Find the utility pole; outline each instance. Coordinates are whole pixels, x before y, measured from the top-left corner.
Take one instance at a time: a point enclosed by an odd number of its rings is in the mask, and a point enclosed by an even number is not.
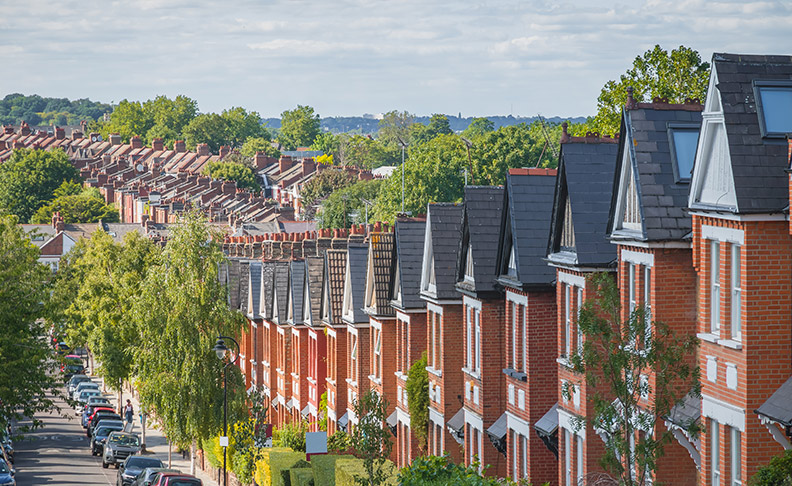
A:
[[[404,166],[405,158],[405,148],[407,145],[401,138],[397,136],[397,140],[398,139],[401,146],[402,151],[401,172],[401,185],[402,183],[401,192],[401,213],[404,214],[405,210],[405,170]]]
[[[464,137],[460,137],[464,143],[466,147],[468,159],[469,164],[468,169],[470,173],[472,183],[475,184],[475,182],[473,179],[472,165],[472,161],[470,151],[471,146],[472,148],[472,142]],[[467,171],[466,169],[465,186],[467,186]]]

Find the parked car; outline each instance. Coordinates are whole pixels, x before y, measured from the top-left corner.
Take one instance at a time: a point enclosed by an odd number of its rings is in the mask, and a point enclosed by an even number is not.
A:
[[[138,436],[134,434],[123,432],[111,432],[108,437],[105,443],[102,458],[102,467],[107,469],[110,464],[114,464],[116,468],[128,457],[137,454],[140,450],[140,440]]]
[[[152,481],[154,477],[159,473],[176,473],[180,475],[181,471],[177,469],[159,468],[145,468],[137,478],[132,484],[132,486],[152,486]]]
[[[2,434],[2,437],[0,437],[0,443],[4,450],[10,462],[14,463],[15,459],[14,458],[14,453],[13,442],[10,434],[7,432]]]
[[[75,411],[77,415],[81,414],[83,410],[85,405],[91,397],[101,396],[101,391],[94,389],[88,389],[83,391],[77,396],[76,400],[77,404],[75,407]]]
[[[89,380],[88,381],[84,381],[78,384],[74,389],[72,393],[72,399],[76,400],[80,392],[87,389],[92,389],[99,390],[99,385]]]
[[[58,342],[55,346],[55,351],[57,355],[63,355],[70,351],[71,348],[64,342]]]
[[[138,456],[129,456],[120,466],[117,479],[117,486],[131,486],[142,473],[144,469],[151,468],[164,468],[164,465],[161,460],[154,458]]]
[[[165,473],[158,473],[154,478],[150,486],[203,486],[202,481],[194,476],[185,474]]]
[[[98,397],[91,397],[88,402],[87,406],[99,405],[103,405],[112,406],[110,400],[105,397],[101,396],[96,396]]]
[[[105,442],[111,432],[123,431],[123,425],[120,423],[103,423],[103,424],[95,428],[94,433],[91,437],[90,446],[92,455],[95,456],[102,454]]]
[[[4,459],[0,458],[0,486],[16,486],[16,482],[14,478],[15,473],[14,469],[8,466]]]
[[[64,379],[69,380],[73,375],[78,374],[84,374],[85,368],[82,358],[77,355],[71,354],[64,357],[60,369],[64,375]]]
[[[102,418],[90,429],[90,433],[89,437],[93,435],[94,431],[100,427],[110,425],[119,425],[123,428],[120,430],[123,430],[124,425],[123,421],[116,416],[112,416],[110,417]]]
[[[93,405],[89,404],[84,407],[82,414],[81,420],[81,424],[83,428],[87,428],[90,420],[94,415],[98,411],[102,410],[107,411],[115,411],[109,404],[95,404]]]
[[[73,393],[76,388],[80,383],[90,381],[90,377],[84,374],[74,374],[69,380],[66,385],[67,391],[70,397]]]
[[[86,434],[89,438],[92,433],[94,428],[99,421],[107,419],[120,421],[122,420],[120,416],[114,410],[110,409],[111,410],[97,410],[90,418],[87,423],[86,428]]]

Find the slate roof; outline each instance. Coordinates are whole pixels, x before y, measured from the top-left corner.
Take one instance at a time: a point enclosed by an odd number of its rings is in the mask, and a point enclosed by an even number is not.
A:
[[[430,244],[434,258],[434,267],[436,287],[435,295],[428,294],[426,295],[442,300],[451,299],[455,300],[460,298],[455,288],[457,277],[457,261],[459,253],[462,233],[462,224],[464,209],[464,205],[453,203],[436,203],[428,205],[428,221],[431,238]]]
[[[623,110],[621,134],[614,178],[614,186],[608,230],[612,235],[621,215],[615,214],[623,166],[622,162],[625,149],[629,151],[632,174],[635,179],[643,226],[639,240],[648,241],[681,240],[692,231],[692,219],[687,210],[690,185],[689,180],[676,181],[668,131],[669,124],[678,123],[701,124],[701,112],[688,109],[666,109],[675,106],[693,106],[691,105],[657,105],[658,109],[644,107],[651,104],[641,103],[639,109]]]
[[[261,261],[251,261],[249,264],[249,298],[246,303],[247,308],[246,313],[249,318],[255,319],[261,317],[260,313],[261,285],[261,280],[262,276],[261,269]]]
[[[615,168],[617,164],[617,155],[618,145],[614,143],[598,143],[572,142],[562,144],[554,201],[550,243],[548,249],[549,259],[553,261],[582,266],[603,266],[612,264],[617,258],[616,246],[608,240],[607,226],[610,212]],[[568,261],[564,256],[559,254],[567,195],[569,198],[576,246],[573,261]]]
[[[343,312],[344,283],[346,268],[347,250],[334,250],[330,249],[325,252],[325,270],[323,278],[328,286],[329,294],[329,310],[330,314],[325,322],[327,324],[334,325],[338,325],[342,324],[341,316]]]
[[[465,205],[461,244],[457,266],[457,287],[463,289],[475,292],[486,292],[496,290],[495,283],[498,272],[497,265],[498,247],[504,199],[504,189],[500,186],[466,186],[465,191]],[[472,248],[474,279],[473,284],[463,280],[464,276],[468,248]]]
[[[261,289],[262,293],[260,300],[261,309],[260,313],[264,319],[271,320],[273,315],[272,310],[272,291],[274,287],[274,283],[275,263],[271,262],[264,262],[262,265]]]
[[[375,299],[375,308],[367,310],[377,316],[394,316],[395,312],[390,303],[390,298],[395,267],[395,237],[393,232],[378,232],[370,234],[370,263],[373,267],[367,270],[373,272],[373,289],[366,290],[366,296],[373,290]]]
[[[398,304],[401,308],[408,309],[425,308],[425,301],[420,298],[420,293],[422,262],[426,229],[426,220],[410,219],[408,220],[397,220],[395,228],[396,251],[398,264],[397,268],[399,273],[399,284],[401,288],[401,298]],[[395,290],[392,295],[397,295]]]
[[[312,325],[321,325],[321,307],[322,287],[324,259],[321,257],[309,257],[305,259],[306,273],[306,292],[308,292],[310,297],[310,309],[303,309],[304,319],[308,324],[309,313],[312,320]]]
[[[240,261],[239,279],[239,300],[237,305],[233,310],[239,310],[244,313],[246,311],[249,288],[250,283],[249,278],[249,272],[250,262],[245,260]]]
[[[289,287],[289,266],[288,262],[273,262],[274,268],[274,286],[273,290],[277,292],[277,301],[272,303],[278,308],[279,324],[285,324],[288,317],[287,302]]]
[[[714,53],[711,64],[717,74],[721,103],[723,109],[739,213],[760,213],[782,211],[789,205],[788,179],[784,171],[789,166],[788,146],[784,140],[769,141],[762,138],[756,107],[753,85],[753,80],[792,80],[792,56],[744,55],[736,54]]]
[[[667,418],[668,421],[680,427],[687,428],[693,423],[699,421],[701,416],[701,398],[690,395],[687,395],[682,401],[671,409]]]
[[[305,284],[305,279],[306,265],[304,260],[295,260],[290,262],[289,297],[289,303],[292,313],[290,322],[295,325],[302,324],[304,320],[303,311]]]
[[[353,323],[368,322],[368,317],[363,310],[365,298],[366,275],[368,259],[368,245],[349,245],[347,251],[347,255],[352,295],[353,318]],[[350,322],[345,317],[345,321]]]
[[[555,277],[555,270],[546,264],[547,242],[550,232],[552,210],[557,171],[549,169],[511,169],[506,177],[506,185],[502,227],[500,231],[499,256],[500,280],[508,282],[515,279],[507,275],[511,249],[510,244],[513,245],[517,272],[516,278],[519,283],[530,286],[551,285]]]
[[[787,381],[778,388],[755,412],[760,415],[786,426],[792,426],[792,376]]]
[[[220,282],[227,285],[228,295],[228,305],[233,310],[239,310],[242,306],[247,304],[247,295],[241,293],[241,283],[242,277],[241,272],[242,268],[240,259],[235,259],[231,258],[220,264],[219,273]],[[247,280],[247,275],[243,277]]]

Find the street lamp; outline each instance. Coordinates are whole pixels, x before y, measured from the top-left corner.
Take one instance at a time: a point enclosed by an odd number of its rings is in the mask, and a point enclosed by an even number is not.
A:
[[[224,376],[224,383],[223,387],[224,391],[223,420],[223,437],[221,440],[221,445],[223,448],[223,486],[227,485],[227,449],[228,445],[227,422],[227,369],[230,364],[236,364],[240,353],[239,344],[233,338],[225,336],[218,336],[215,346],[213,348],[219,360],[224,360],[229,349],[226,345],[224,340],[230,340],[237,348],[232,360],[227,361],[223,368]]]
[[[405,170],[404,166],[405,156],[405,148],[409,145],[399,137],[397,137],[401,146],[402,157],[401,164],[401,213],[405,213],[405,204],[404,200],[405,184]]]

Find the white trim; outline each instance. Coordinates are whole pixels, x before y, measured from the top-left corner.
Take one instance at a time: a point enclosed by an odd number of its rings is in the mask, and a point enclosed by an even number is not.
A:
[[[470,425],[475,428],[481,432],[484,432],[483,418],[479,415],[466,407],[464,407],[464,415],[465,423]]]
[[[325,328],[328,336],[333,337],[333,338],[337,337],[337,332],[334,328],[327,326]]]
[[[432,302],[426,302],[427,310],[436,314],[441,315],[443,314],[443,307]]]
[[[507,422],[507,428],[527,437],[531,437],[531,428],[529,422],[516,416],[510,412],[506,410]]]
[[[527,296],[516,293],[510,290],[506,290],[506,301],[525,306],[527,307],[528,303]]]
[[[585,288],[585,277],[564,272],[558,272],[558,281],[569,285],[578,287]]]
[[[732,228],[728,228],[708,225],[702,225],[701,230],[701,238],[708,240],[714,240],[722,242],[727,242],[737,244],[743,246],[744,244],[744,231]]]
[[[712,397],[706,395],[702,395],[702,408],[701,412],[702,416],[714,419],[720,424],[727,425],[736,428],[742,432],[745,432],[745,410]]]
[[[408,427],[410,427],[410,417],[409,413],[405,411],[398,407],[395,408],[395,409],[397,416],[397,421],[400,422]]]
[[[643,265],[649,267],[654,267],[654,254],[650,253],[640,252],[635,251],[626,249],[622,249],[621,254],[621,260],[625,262],[632,263],[638,265]]]
[[[726,387],[732,390],[737,390],[738,386],[738,369],[736,364],[725,362],[726,372]]]
[[[708,212],[697,210],[691,210],[688,214],[699,216],[725,220],[740,222],[751,222],[774,221],[786,221],[790,218],[786,214],[780,213],[773,213],[751,214],[744,215],[718,212]]]
[[[718,359],[717,356],[710,355],[706,355],[707,364],[706,365],[706,376],[707,380],[713,383],[717,383],[717,371],[718,367],[717,363]]]
[[[790,443],[788,439],[775,424],[776,422],[761,415],[759,415],[760,421],[768,430],[773,437],[773,439],[777,442],[786,450],[792,449],[792,445]]]
[[[445,424],[444,415],[439,412],[430,406],[428,409],[429,411],[429,420],[433,423],[442,427],[445,428]]]
[[[610,243],[617,245],[632,246],[632,247],[652,249],[690,249],[692,244],[688,241],[640,241],[625,237],[624,235],[614,234],[610,236]]]
[[[482,305],[481,301],[466,295],[463,298],[463,304],[470,307],[480,311],[482,310]]]
[[[731,349],[740,350],[742,349],[742,344],[741,342],[730,339],[717,339],[717,344],[718,344]]]
[[[563,409],[559,407],[557,408],[558,416],[558,427],[570,431],[571,434],[575,434],[581,437],[585,440],[586,434],[586,427],[581,427],[580,430],[576,430],[575,421],[575,417],[570,413]]]
[[[396,316],[397,320],[401,321],[407,324],[410,324],[410,315],[407,314],[401,311],[396,311]]]

